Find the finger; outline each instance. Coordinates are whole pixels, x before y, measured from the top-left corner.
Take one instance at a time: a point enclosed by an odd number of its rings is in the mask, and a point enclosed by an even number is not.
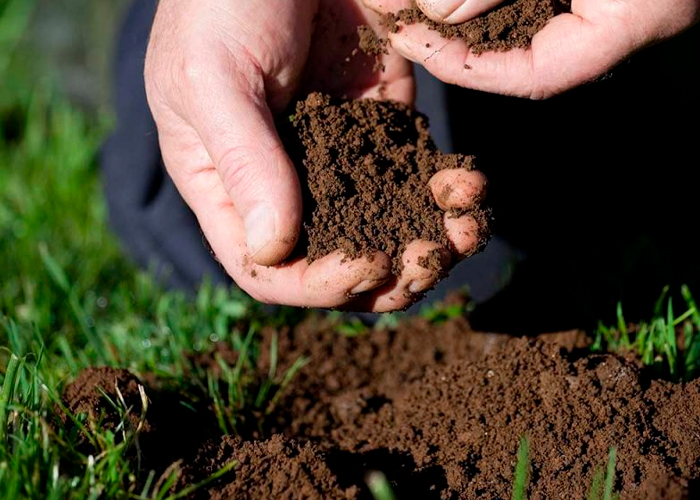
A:
[[[296,244],[301,224],[301,197],[298,176],[276,132],[272,115],[264,99],[263,82],[249,82],[234,74],[224,75],[202,74],[192,71],[185,84],[192,98],[187,110],[190,123],[195,129],[215,166],[221,181],[236,211],[243,221],[247,248],[254,262],[264,265],[277,264],[287,257]]]
[[[488,233],[486,222],[483,218],[474,214],[467,214],[460,217],[454,217],[447,213],[444,217],[445,230],[452,245],[452,250],[454,255],[461,259],[468,257],[476,253],[485,243]]]
[[[436,21],[451,24],[462,23],[500,4],[504,0],[416,0],[418,7],[425,13],[427,17]]]
[[[403,9],[411,8],[411,0],[362,0],[363,4],[367,7],[381,14],[395,13]]]
[[[391,277],[391,261],[387,255],[382,252],[375,252],[369,256],[365,256],[349,261],[341,251],[337,251],[311,263],[306,273],[304,287],[308,297],[315,297],[314,301],[317,305],[321,299],[327,296],[330,300],[324,304],[316,307],[332,307],[339,302],[349,300],[351,296],[371,291],[385,284]]]
[[[194,200],[193,209],[197,216],[201,227],[216,256],[237,285],[261,302],[306,307],[336,307],[352,299],[354,295],[380,287],[391,278],[391,262],[388,256],[381,252],[348,261],[341,252],[334,252],[309,264],[304,258],[275,266],[262,266],[254,262],[247,250],[244,232],[244,224],[217,178],[216,173],[212,170],[192,179],[185,189],[185,193]],[[195,197],[193,191],[199,191]]]
[[[445,169],[440,171],[433,175],[429,182],[429,186],[438,205],[443,210],[470,209],[479,206],[482,202],[486,194],[487,180],[484,174],[477,170],[468,170],[460,168],[461,169]]]
[[[604,21],[591,22],[574,14],[563,14],[552,18],[544,28],[534,36],[530,49],[515,49],[504,52],[486,52],[477,56],[471,53],[468,46],[461,40],[446,40],[423,24],[405,26],[397,33],[389,35],[394,49],[406,57],[422,65],[436,77],[446,82],[478,90],[537,99],[548,97],[593,79],[613,67],[631,52],[633,44],[618,28],[613,29]]]
[[[410,293],[418,293],[423,292],[433,287],[445,274],[451,262],[451,256],[449,250],[434,242],[422,240],[416,240],[407,245],[402,256],[403,267],[401,277],[401,279],[408,282],[407,289]]]
[[[419,298],[419,294],[433,287],[438,280],[445,275],[445,271],[450,266],[451,257],[449,252],[436,243],[422,240],[418,240],[408,244],[402,256],[403,269],[401,275],[371,293],[363,295],[345,305],[343,309],[359,311],[387,312],[405,309],[411,305]]]

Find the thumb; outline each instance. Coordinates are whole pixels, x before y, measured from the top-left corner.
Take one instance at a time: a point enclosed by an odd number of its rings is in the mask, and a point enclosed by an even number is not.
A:
[[[426,16],[435,21],[451,24],[461,23],[473,18],[493,8],[503,2],[503,0],[416,0],[418,7],[424,12]]]
[[[299,181],[294,167],[276,131],[272,114],[264,98],[264,89],[259,92],[244,91],[228,85],[212,85],[205,95],[201,95],[194,116],[193,124],[217,170],[222,183],[243,223],[248,251],[253,261],[257,264],[270,266],[281,263],[292,251],[298,239],[301,222],[302,205]]]

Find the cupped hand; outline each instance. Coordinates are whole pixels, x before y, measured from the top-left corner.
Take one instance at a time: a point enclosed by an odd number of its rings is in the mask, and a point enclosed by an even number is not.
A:
[[[428,71],[445,82],[473,89],[502,94],[540,99],[560,93],[599,77],[640,49],[678,34],[700,20],[700,0],[571,0],[571,13],[559,15],[550,20],[544,28],[534,36],[529,49],[514,49],[507,52],[488,52],[478,55],[473,54],[462,40],[446,40],[422,24],[406,26],[389,36],[394,49],[409,59],[425,66]],[[464,22],[500,4],[504,0],[417,0],[417,4],[430,19],[451,24]],[[411,0],[364,0],[366,5],[381,13],[396,12],[411,5]]]
[[[154,22],[146,58],[145,78],[148,100],[157,125],[163,159],[170,176],[195,215],[217,258],[238,285],[256,299],[269,303],[314,307],[337,307],[354,303],[357,309],[384,311],[405,308],[415,300],[415,294],[432,286],[442,273],[421,267],[420,262],[437,244],[424,241],[411,242],[403,256],[404,270],[398,279],[391,276],[390,258],[381,252],[348,262],[338,251],[308,264],[305,258],[287,259],[299,237],[302,203],[298,177],[275,129],[273,115],[284,110],[296,94],[318,90],[340,97],[383,97],[411,103],[415,90],[409,62],[397,55],[384,56],[385,73],[373,72],[373,61],[357,51],[356,26],[366,23],[378,28],[377,16],[354,0],[249,0],[241,3],[228,0],[161,0]],[[444,183],[452,185],[450,199],[437,201],[444,210],[469,207],[482,199],[486,182],[481,172],[456,169],[439,173],[429,184],[434,193],[445,193]],[[452,249],[439,249],[444,267],[460,257],[474,253],[482,227],[472,216],[444,220]]]

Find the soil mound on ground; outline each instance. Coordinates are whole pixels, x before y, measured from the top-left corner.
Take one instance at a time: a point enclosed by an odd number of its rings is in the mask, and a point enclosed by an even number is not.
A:
[[[75,380],[66,387],[62,398],[64,406],[71,415],[78,416],[82,414],[86,416],[88,429],[100,428],[114,430],[122,423],[124,416],[128,414],[128,423],[135,427],[139,425],[142,409],[142,402],[139,388],[141,381],[134,375],[126,370],[107,367],[90,367],[82,372]],[[71,422],[64,413],[62,420],[66,423]]]
[[[197,491],[192,498],[327,498],[372,499],[364,480],[370,470],[384,471],[399,499],[510,499],[516,454],[520,438],[525,435],[530,441],[530,480],[527,499],[586,498],[596,472],[605,468],[610,447],[618,450],[614,486],[623,499],[689,499],[698,493],[700,470],[700,381],[678,384],[653,379],[635,360],[588,352],[585,334],[575,331],[529,339],[473,332],[464,318],[456,318],[439,325],[415,318],[392,328],[351,337],[341,336],[327,319],[312,318],[295,327],[264,331],[257,369],[262,375],[269,372],[271,359],[264,354],[276,343],[278,375],[302,356],[307,360],[256,436],[201,438],[198,447],[191,446],[188,453],[163,448],[161,443],[184,439],[182,429],[196,429],[196,421],[168,427],[156,426],[141,443],[142,454],[152,457],[162,451],[162,462],[180,459],[178,489],[200,482],[233,460],[237,465],[225,475]],[[210,417],[203,408],[197,413],[205,428]],[[148,412],[161,405],[155,399]]]
[[[463,39],[471,48],[471,53],[478,54],[488,51],[505,51],[515,48],[527,48],[531,43],[533,37],[555,15],[570,11],[571,0],[508,0],[494,9],[463,23],[451,25],[436,22],[428,18],[415,5],[411,8],[402,10],[395,14],[389,16],[387,21],[392,31],[398,31],[397,22],[408,24],[424,23],[447,39]]]
[[[211,442],[204,446],[195,459],[182,467],[179,479],[180,485],[176,490],[191,484],[197,484],[231,462],[236,462],[231,472],[205,491],[201,491],[190,498],[204,498],[212,500],[237,499],[269,499],[292,500],[298,499],[339,500],[356,498],[357,488],[351,487],[344,489],[340,488],[321,454],[309,443],[302,445],[277,434],[269,439],[261,441],[245,442],[239,438],[228,436],[224,437],[218,442]]]
[[[393,259],[393,273],[399,275],[401,268],[400,257],[405,244],[417,239],[434,241],[447,247],[448,243],[443,224],[443,213],[437,205],[427,184],[433,174],[444,168],[473,168],[473,158],[469,156],[441,154],[430,137],[426,117],[407,106],[396,102],[365,99],[342,101],[315,92],[298,103],[289,123],[281,126],[284,145],[297,166],[304,192],[305,211],[304,224],[306,239],[300,240],[300,250],[312,261],[340,249],[351,259],[371,254],[375,250],[383,251]],[[486,212],[475,208],[473,216],[486,222]],[[481,235],[485,245],[486,235]]]

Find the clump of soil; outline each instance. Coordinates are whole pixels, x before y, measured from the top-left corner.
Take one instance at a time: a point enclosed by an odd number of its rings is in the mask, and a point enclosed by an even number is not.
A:
[[[299,242],[311,262],[340,248],[349,259],[366,256],[377,250],[383,251],[393,259],[393,273],[399,275],[402,267],[400,257],[405,245],[416,239],[430,240],[449,247],[443,224],[443,212],[439,209],[427,184],[434,173],[445,168],[474,169],[472,156],[441,154],[430,137],[426,117],[407,106],[396,102],[364,99],[346,101],[333,99],[319,93],[313,93],[296,105],[296,112],[283,135],[286,147],[298,167],[302,185],[309,188],[305,195],[305,229],[307,240]],[[486,226],[487,214],[477,207],[472,214]],[[482,247],[486,240],[485,233],[482,237]]]
[[[392,31],[398,31],[397,22],[408,24],[424,23],[431,29],[439,32],[446,39],[463,39],[470,47],[472,53],[479,54],[488,51],[505,51],[515,48],[527,48],[531,43],[533,37],[553,16],[566,12],[570,12],[571,0],[508,0],[494,9],[463,23],[452,25],[436,22],[430,19],[414,4],[411,8],[402,10],[387,17],[387,23]]]
[[[333,473],[329,469],[323,457],[311,443],[303,445],[280,435],[276,435],[264,441],[245,442],[236,437],[226,436],[219,441],[207,443],[193,461],[182,466],[175,490],[206,480],[210,475],[233,461],[237,462],[231,472],[206,490],[194,494],[191,498],[206,498],[211,500],[238,499],[278,499],[282,500],[307,499],[317,499],[342,500],[356,498],[357,487],[340,488]]]
[[[389,53],[387,48],[388,40],[380,38],[370,26],[358,26],[357,31],[359,40],[358,42],[358,46],[365,54],[377,56]]]

